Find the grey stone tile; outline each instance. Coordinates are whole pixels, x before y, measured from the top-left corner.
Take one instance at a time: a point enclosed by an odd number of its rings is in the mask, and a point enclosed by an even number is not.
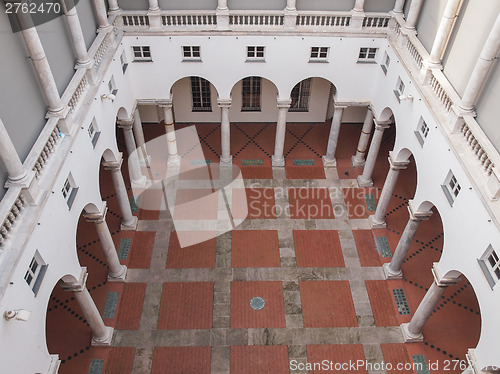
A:
[[[132,374],[150,373],[152,368],[153,348],[138,348],[135,350],[135,354],[133,363]]]
[[[283,281],[283,287],[284,291],[299,291],[299,285],[298,281]]]
[[[375,327],[375,321],[373,316],[369,315],[357,315],[358,326],[361,327]]]
[[[216,280],[214,283],[214,292],[223,292],[230,293],[231,289],[231,287],[230,289],[231,283],[229,282]]]
[[[229,345],[247,345],[248,343],[248,330],[246,329],[228,329],[226,333],[226,343]]]
[[[285,291],[284,293],[285,315],[292,315],[301,314],[302,312],[301,304],[300,293],[299,291]]]
[[[303,322],[303,318],[301,314],[297,314],[291,315],[292,314],[288,315],[285,315],[286,324],[286,328],[303,328],[304,326]]]
[[[325,279],[324,272],[322,268],[297,268],[297,276],[298,280],[302,281],[313,280],[323,280]]]
[[[230,293],[224,292],[214,292],[214,303],[217,304],[229,304],[230,302]]]
[[[281,266],[284,267],[293,267],[293,268],[297,267],[297,264],[295,258],[291,257],[282,257],[280,258]]]
[[[212,347],[211,356],[211,373],[229,374],[230,353],[230,349],[227,345],[223,347]]]
[[[279,248],[280,256],[281,257],[295,257],[295,252],[294,248],[289,247]]]
[[[215,316],[213,319],[212,326],[214,328],[229,328],[230,326],[230,317],[219,317]]]
[[[288,348],[288,354],[289,358],[307,358],[307,347],[304,345],[289,345]]]
[[[179,346],[181,341],[181,336],[182,330],[156,330],[158,331],[153,331],[150,340],[149,344],[153,346]]]
[[[157,325],[163,286],[161,283],[149,283],[146,287],[145,295],[141,317],[140,326],[140,330],[152,330],[156,329]]]
[[[227,345],[226,340],[226,332],[229,330],[225,328],[214,328],[211,330],[210,337],[210,345],[213,346],[223,346]]]
[[[214,316],[221,317],[230,317],[230,304],[215,304],[213,309],[214,315]]]
[[[245,268],[233,268],[233,281],[244,281],[248,280],[247,269]]]

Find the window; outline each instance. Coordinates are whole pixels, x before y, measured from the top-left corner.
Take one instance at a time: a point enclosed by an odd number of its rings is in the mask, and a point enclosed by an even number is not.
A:
[[[494,249],[489,245],[486,251],[483,255],[478,261],[479,264],[491,288],[493,288],[500,279],[500,258]]]
[[[115,82],[113,77],[112,76],[108,83],[108,85],[109,93],[116,96],[118,89],[116,87]]]
[[[191,83],[192,105],[192,111],[205,111],[210,112],[212,111],[211,102],[211,98],[210,83],[206,80],[202,78],[198,77],[191,77]]]
[[[311,78],[309,78],[304,80],[299,83],[292,89],[291,94],[291,105],[289,111],[298,112],[307,112],[309,108],[309,100],[310,94]]]
[[[242,84],[242,111],[261,111],[261,77],[248,77],[243,79]]]
[[[329,47],[312,47],[311,50],[310,58],[310,62],[313,61],[317,61],[326,62],[328,57],[329,51]]]
[[[397,83],[395,91],[394,89],[394,94],[395,94],[398,101],[399,103],[400,101],[400,96],[402,96],[404,92],[405,88],[405,85],[401,78],[399,76]]]
[[[378,48],[361,47],[359,53],[358,58],[358,62],[375,62],[375,59]]]
[[[47,268],[47,266],[43,261],[38,251],[36,251],[34,256],[32,259],[24,277],[25,281],[32,290],[36,297],[37,294],[44,276]]]
[[[201,60],[200,47],[201,46],[184,46],[182,47],[183,55],[183,60],[190,60],[199,61]]]
[[[134,57],[134,61],[152,61],[150,46],[133,46],[132,49],[133,49]]]
[[[429,132],[429,128],[425,121],[421,117],[418,125],[417,130],[416,132],[415,130],[415,134],[421,146],[423,146],[426,138],[427,138]]]
[[[62,191],[63,196],[66,201],[67,204],[70,209],[73,203],[77,193],[78,189],[76,186],[72,176],[71,173],[70,173],[63,186]]]
[[[384,58],[382,65],[381,63],[381,67],[384,72],[384,74],[388,74],[387,73],[390,63],[390,58],[388,54],[386,52]]]
[[[123,53],[120,56],[120,61],[122,69],[122,72],[125,73],[127,69],[128,65],[128,63],[126,61],[125,52],[121,52]]]
[[[461,187],[453,173],[450,170],[446,179],[445,180],[445,184],[441,186],[451,206],[453,204],[460,192],[461,188]]]
[[[90,124],[87,130],[93,146],[95,149],[95,146],[100,135],[100,131],[98,131],[96,122],[95,117]]]
[[[247,46],[247,61],[264,61],[265,59],[265,47],[263,46]]]

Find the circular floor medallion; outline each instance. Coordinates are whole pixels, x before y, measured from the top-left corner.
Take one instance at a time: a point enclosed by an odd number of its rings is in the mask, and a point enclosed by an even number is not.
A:
[[[250,306],[255,310],[260,310],[264,308],[265,304],[265,302],[263,298],[259,297],[253,297],[250,302]]]

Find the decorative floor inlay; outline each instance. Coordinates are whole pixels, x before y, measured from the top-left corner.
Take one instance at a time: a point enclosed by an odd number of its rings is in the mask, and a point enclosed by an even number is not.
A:
[[[386,258],[388,257],[392,257],[392,254],[387,237],[385,236],[380,236],[382,237],[377,237],[377,246],[380,251],[381,255],[381,256]]]
[[[293,161],[293,165],[296,166],[314,166],[315,164],[313,159],[294,159]]]
[[[120,241],[118,252],[118,256],[120,260],[126,260],[128,257],[129,252],[131,243],[131,239],[129,238],[122,238]]]
[[[103,369],[104,364],[104,360],[102,359],[93,359],[90,364],[89,372],[87,373],[92,374],[101,374]]]
[[[259,310],[263,309],[265,305],[265,301],[263,298],[259,297],[253,297],[250,302],[250,306],[255,310]]]
[[[400,315],[406,315],[410,314],[410,312],[405,293],[403,289],[394,289],[392,290],[393,292],[394,298],[396,302],[398,311]]]
[[[189,160],[190,166],[206,166],[211,164],[211,160],[210,159],[200,160],[194,159]]]
[[[103,314],[103,318],[114,318],[116,309],[119,298],[119,292],[108,292],[108,294],[106,300]]]
[[[430,374],[430,372],[424,355],[413,355],[412,358],[415,365],[415,367],[417,374]]]
[[[262,166],[263,164],[263,160],[261,159],[242,159],[241,164],[243,166]]]
[[[377,205],[373,194],[371,193],[366,193],[365,196],[365,198],[368,210],[371,211],[375,211]]]
[[[132,196],[130,201],[130,205],[132,212],[138,212],[139,208],[139,204],[140,196],[137,197],[133,196]]]

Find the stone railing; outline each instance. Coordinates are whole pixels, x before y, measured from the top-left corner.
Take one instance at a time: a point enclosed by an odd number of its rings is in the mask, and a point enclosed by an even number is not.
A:
[[[351,14],[348,12],[340,13],[342,12],[335,12],[335,14],[330,14],[333,12],[320,12],[306,11],[302,11],[297,14],[296,23],[297,29],[301,30],[308,26],[317,27],[321,27],[327,29],[334,27],[349,27],[351,22]]]
[[[104,56],[109,46],[108,34],[104,32],[99,33],[94,42],[89,50],[89,54],[94,60],[94,67],[96,71],[98,71]]]
[[[429,84],[439,100],[443,105],[444,109],[448,112],[450,111],[453,104],[453,101],[448,93],[454,90],[449,86],[447,91],[445,88],[448,84],[451,86],[445,77],[440,70],[434,69],[431,73]]]
[[[67,101],[64,99],[71,93],[71,97],[67,100],[70,110],[73,114],[81,100],[82,97],[89,85],[89,83],[86,70],[80,68],[75,74],[68,87],[70,89],[65,91],[65,94],[63,94],[63,101]],[[70,92],[67,95],[66,92]]]
[[[0,227],[0,249],[3,247],[7,239],[11,237],[16,226],[16,224],[19,220],[22,212],[27,203],[23,196],[20,188],[9,188],[5,196],[3,197],[1,206],[0,207],[0,217],[4,217],[2,223]]]
[[[199,26],[208,27],[217,25],[217,19],[215,11],[199,12],[192,12],[181,11],[177,12],[170,12],[167,14],[161,14],[162,25],[164,26],[173,27],[178,26],[182,27],[191,26]]]
[[[483,171],[489,176],[491,175],[496,165],[500,160],[500,156],[497,151],[486,136],[478,124],[472,116],[464,116],[464,121],[460,129],[461,134],[478,161]],[[494,156],[497,161],[492,161]]]
[[[279,11],[261,11],[257,13],[250,13],[247,11],[230,11],[229,16],[229,24],[231,29],[237,29],[243,26],[256,26],[263,27],[276,26],[280,26],[280,27],[284,25],[284,16],[283,12]]]
[[[45,166],[47,161],[51,154],[55,152],[58,143],[62,136],[62,134],[59,129],[57,124],[53,129],[45,145],[41,151],[32,169],[35,173],[36,178],[39,178],[40,175]]]
[[[414,35],[410,35],[406,43],[406,48],[415,62],[419,69],[422,69],[423,65],[423,53],[425,50],[418,39]],[[421,50],[424,49],[424,51]]]
[[[389,26],[389,22],[391,19],[390,15],[384,14],[373,14],[367,13],[367,14],[363,20],[362,26],[365,28],[379,28],[381,29],[386,28]]]

